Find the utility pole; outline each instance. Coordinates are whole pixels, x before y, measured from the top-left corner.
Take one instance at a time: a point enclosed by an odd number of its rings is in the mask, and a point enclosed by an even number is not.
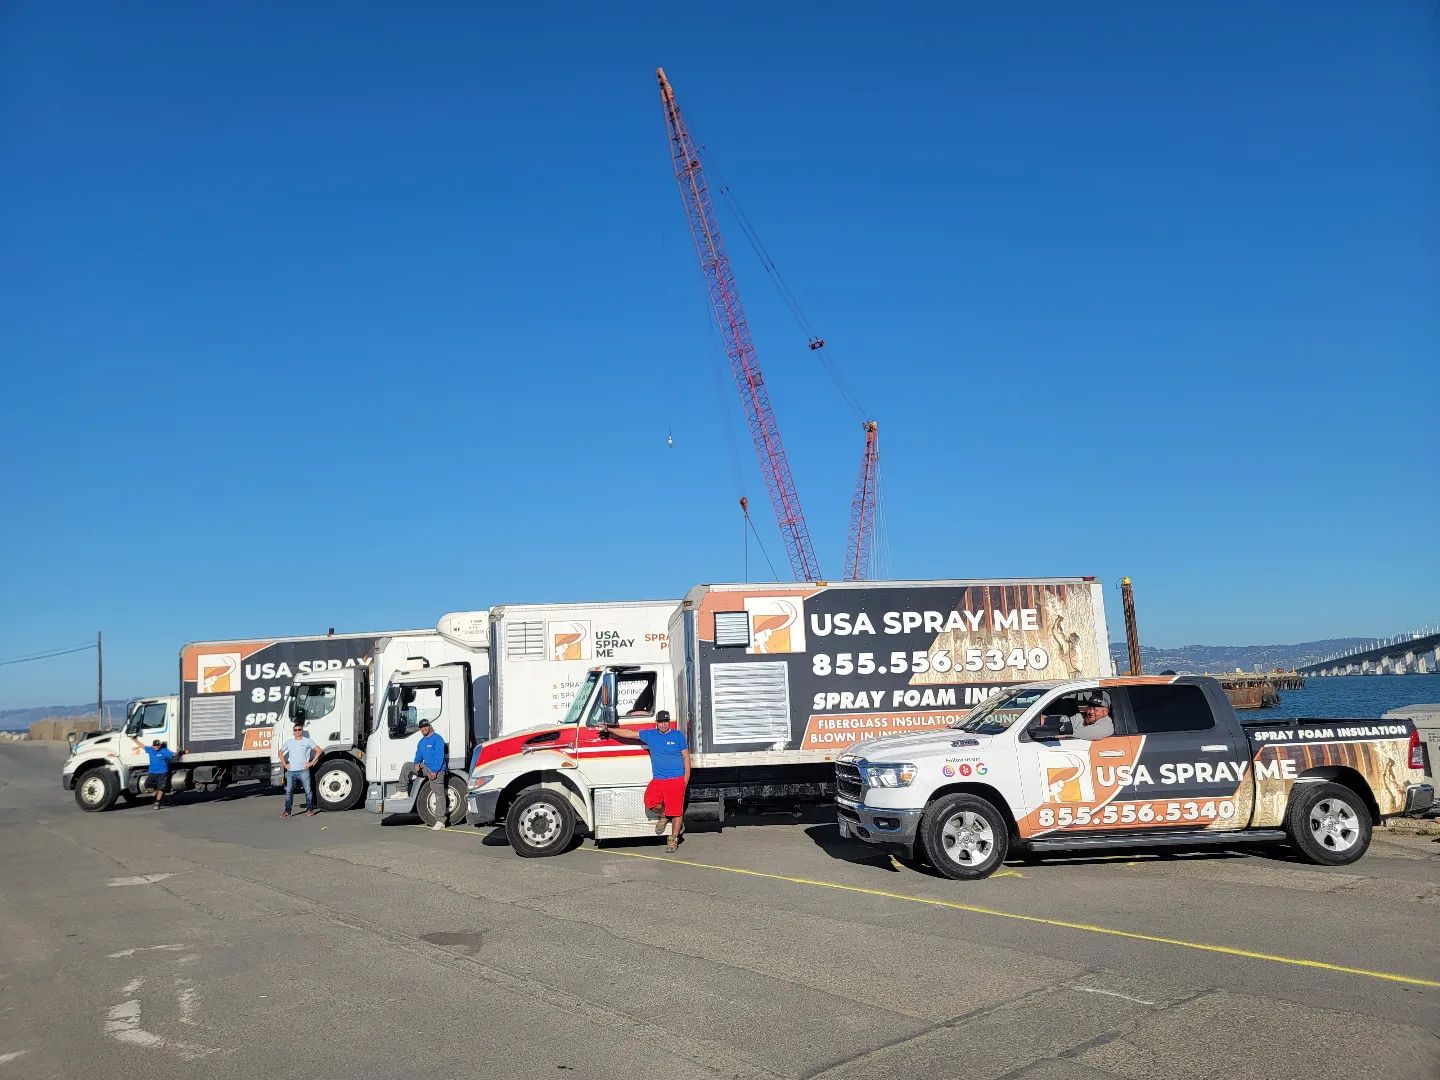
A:
[[[103,675],[103,632],[97,630],[97,710],[100,729],[106,729],[104,706]]]
[[[1129,657],[1130,675],[1136,676],[1141,674],[1141,666],[1140,645],[1136,620],[1132,582],[1128,576],[1123,578],[1120,583]]]

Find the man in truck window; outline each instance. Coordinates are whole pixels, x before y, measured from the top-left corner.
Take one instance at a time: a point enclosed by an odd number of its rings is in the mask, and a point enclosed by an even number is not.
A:
[[[302,723],[297,721],[293,726],[292,737],[282,744],[280,754],[286,770],[285,795],[282,819],[291,816],[296,788],[303,788],[305,795],[305,815],[313,817],[315,813],[311,771],[320,758],[321,752],[317,743],[308,736]]]
[[[1113,719],[1110,714],[1108,699],[1104,694],[1099,694],[1083,697],[1079,700],[1077,714],[1071,718],[1071,737],[1089,741],[1096,741],[1110,737],[1115,734]]]
[[[448,821],[448,798],[446,774],[446,747],[443,737],[434,732],[430,721],[424,718],[419,725],[420,736],[412,762],[403,764],[400,772],[398,790],[407,795],[413,778],[417,774],[436,783],[441,810],[431,828],[438,830],[446,828]]]
[[[146,753],[148,759],[147,778],[148,783],[155,793],[153,808],[158,810],[164,792],[168,786],[170,763],[175,756],[158,737],[153,740],[151,746],[143,746],[138,738],[132,737],[132,742]]]
[[[668,823],[670,833],[666,847],[667,854],[677,851],[682,828],[685,794],[690,775],[690,757],[686,735],[672,727],[668,710],[660,710],[656,716],[656,728],[650,729],[600,725],[599,732],[602,738],[609,735],[643,744],[650,755],[652,778],[644,793],[644,802],[647,812],[656,815],[656,835],[664,835]]]

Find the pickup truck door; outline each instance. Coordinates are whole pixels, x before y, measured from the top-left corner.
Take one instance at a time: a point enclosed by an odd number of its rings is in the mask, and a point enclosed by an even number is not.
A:
[[[1123,724],[1140,740],[1134,785],[1119,797],[1153,804],[1157,818],[1155,825],[1172,828],[1203,828],[1208,831],[1237,830],[1246,827],[1250,800],[1245,794],[1252,782],[1247,741],[1222,690],[1215,687],[1212,694],[1203,684],[1182,680],[1136,684],[1120,688],[1117,695],[1124,699]]]
[[[1099,739],[1086,739],[1070,736],[1055,738],[1034,738],[1027,729],[1017,745],[1023,804],[1017,822],[1020,836],[1038,838],[1073,832],[1109,832],[1131,827],[1138,818],[1138,807],[1126,811],[1116,801],[1126,796],[1123,789],[1138,755],[1140,741],[1125,732],[1121,717],[1123,706],[1112,691],[1069,692],[1047,701],[1032,719],[1066,717],[1073,727],[1081,722],[1075,711],[1079,700],[1102,696],[1110,705],[1112,735]],[[1122,816],[1132,819],[1122,825]]]

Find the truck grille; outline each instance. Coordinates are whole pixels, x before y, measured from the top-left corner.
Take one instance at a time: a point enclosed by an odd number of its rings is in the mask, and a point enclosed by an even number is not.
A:
[[[844,763],[836,763],[836,789],[837,795],[857,802],[862,801],[863,787],[860,771],[855,765]]]

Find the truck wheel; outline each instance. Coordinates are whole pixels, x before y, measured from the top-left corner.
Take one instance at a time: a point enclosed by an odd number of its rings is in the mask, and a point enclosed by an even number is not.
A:
[[[982,797],[966,793],[956,793],[941,798],[930,805],[922,817],[919,829],[920,845],[929,863],[942,874],[953,879],[977,879],[987,877],[1003,864],[1009,845],[1009,827],[1004,815],[990,802]]]
[[[508,841],[518,856],[526,858],[551,856],[567,850],[574,836],[576,820],[574,811],[567,798],[558,792],[536,787],[529,789],[516,798],[506,812],[506,833]]]
[[[466,782],[464,777],[454,774],[448,774],[444,791],[446,802],[446,824],[457,825],[465,821],[465,798]],[[415,803],[415,811],[426,825],[433,825],[440,818],[439,789],[434,780],[427,780],[421,787]]]
[[[77,804],[83,811],[90,812],[104,811],[111,808],[119,794],[119,784],[117,778],[106,768],[93,768],[82,775],[75,785],[74,792]]]
[[[355,762],[342,758],[338,758],[321,763],[317,768],[314,781],[317,800],[321,808],[328,812],[348,811],[359,805],[363,800],[365,792],[362,773]]]
[[[1293,845],[1308,862],[1324,865],[1344,865],[1358,860],[1368,848],[1372,831],[1371,817],[1363,799],[1350,788],[1334,783],[1298,784],[1293,790],[1287,815],[1286,830]]]

